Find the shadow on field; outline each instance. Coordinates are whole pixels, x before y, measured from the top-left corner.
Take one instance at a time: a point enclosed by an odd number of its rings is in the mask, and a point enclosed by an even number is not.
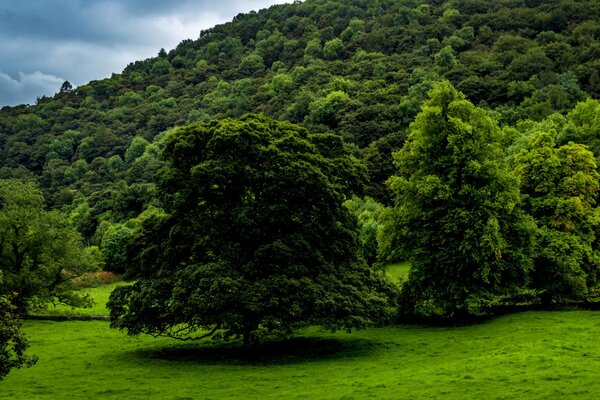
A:
[[[155,350],[138,350],[134,352],[136,358],[155,359],[177,362],[187,362],[209,364],[287,364],[347,358],[368,357],[381,346],[379,342],[362,339],[352,339],[342,340],[319,338],[293,338],[285,340],[265,342],[255,349],[247,349],[236,343],[216,345],[212,344],[183,345]]]

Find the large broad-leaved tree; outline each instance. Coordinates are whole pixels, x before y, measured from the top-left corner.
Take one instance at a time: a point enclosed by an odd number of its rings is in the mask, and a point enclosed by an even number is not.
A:
[[[185,339],[197,339],[208,336],[243,337],[245,346],[253,346],[264,335],[284,336],[303,326],[320,325],[330,330],[360,328],[385,320],[388,312],[390,287],[382,275],[369,269],[358,255],[357,221],[342,204],[347,195],[361,188],[366,170],[347,150],[340,137],[332,135],[311,135],[302,127],[258,116],[248,115],[239,120],[229,119],[217,122],[194,124],[174,129],[166,140],[165,158],[168,165],[157,174],[155,182],[166,214],[156,214],[145,220],[128,247],[128,277],[136,281],[133,285],[117,289],[111,296],[109,305],[113,327],[125,329],[131,334],[147,333]]]
[[[531,266],[530,241],[534,227],[532,220],[524,215],[519,208],[520,197],[517,180],[510,172],[498,142],[501,132],[497,124],[485,111],[474,106],[446,81],[434,86],[411,128],[405,146],[393,156],[399,172],[388,181],[396,196],[395,205],[382,238],[388,258],[408,258],[412,266],[402,293],[402,312],[410,314],[455,318],[485,312],[489,306],[518,294],[525,288]]]

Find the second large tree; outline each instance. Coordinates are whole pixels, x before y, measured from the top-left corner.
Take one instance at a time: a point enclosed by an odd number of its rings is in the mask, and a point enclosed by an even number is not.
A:
[[[498,143],[501,133],[497,123],[482,110],[475,107],[446,81],[435,86],[411,128],[406,145],[394,156],[399,173],[389,181],[396,196],[396,204],[387,234],[388,248],[411,261],[412,265],[408,281],[403,288],[403,312],[429,316],[455,317],[483,312],[490,305],[503,299],[518,294],[525,287],[531,263],[529,254],[530,240],[535,227],[532,220],[520,211],[518,182],[509,172]]]

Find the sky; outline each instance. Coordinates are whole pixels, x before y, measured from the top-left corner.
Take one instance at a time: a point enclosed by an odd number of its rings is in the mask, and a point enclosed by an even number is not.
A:
[[[95,80],[110,77],[112,73],[119,73],[131,62],[156,56],[161,47],[168,51],[185,39],[197,39],[200,31],[231,20],[235,15],[253,10],[257,11],[275,4],[290,2],[285,0],[0,0],[0,107],[7,105],[32,104],[42,95],[53,96],[65,80],[76,86]]]

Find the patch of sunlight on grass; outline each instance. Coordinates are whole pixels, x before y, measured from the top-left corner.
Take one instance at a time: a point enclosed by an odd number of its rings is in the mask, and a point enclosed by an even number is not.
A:
[[[127,285],[130,283],[122,282],[113,283],[102,285],[97,287],[80,289],[82,290],[77,292],[83,295],[87,294],[93,299],[94,305],[89,308],[83,308],[67,306],[62,304],[49,304],[47,309],[38,310],[31,313],[32,315],[57,316],[67,315],[68,316],[80,315],[89,316],[107,316],[108,312],[106,304],[112,291],[119,286]]]
[[[386,272],[395,283],[403,282],[407,279],[410,268],[410,263],[406,262],[402,262],[394,264],[386,265],[384,268]]]

